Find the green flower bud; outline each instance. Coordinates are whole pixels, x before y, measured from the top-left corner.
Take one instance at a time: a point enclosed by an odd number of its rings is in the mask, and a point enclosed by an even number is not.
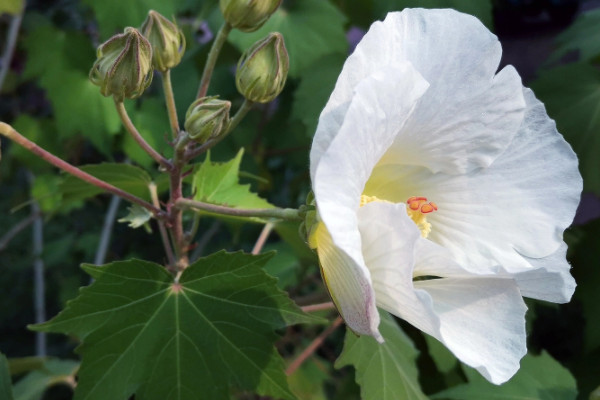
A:
[[[275,32],[269,34],[267,37],[257,42],[244,53],[238,63],[236,75],[236,84],[238,91],[251,101],[261,103],[266,103],[271,101],[280,94],[285,84],[289,68],[289,60],[283,37],[280,33]]]
[[[150,10],[146,19],[142,25],[141,30],[144,36],[148,39],[152,46],[153,52],[153,64],[156,69],[163,72],[178,65],[182,57],[185,50],[185,38],[182,32],[176,25],[154,10]]]
[[[199,143],[204,143],[209,140],[214,139],[225,133],[229,124],[229,113],[231,105],[229,101],[220,100],[215,96],[211,97],[203,97],[198,99],[191,104],[187,111],[184,126],[190,138]]]
[[[282,0],[220,0],[220,8],[226,21],[233,27],[245,32],[251,32],[259,29],[278,8]]]
[[[153,71],[152,66],[152,49],[150,43],[136,28],[127,27],[123,34],[116,34],[97,48],[97,59],[92,68],[89,75],[91,82],[100,87],[101,93],[105,96],[114,96],[115,100],[121,101],[125,98],[138,98],[150,84],[152,80]]]

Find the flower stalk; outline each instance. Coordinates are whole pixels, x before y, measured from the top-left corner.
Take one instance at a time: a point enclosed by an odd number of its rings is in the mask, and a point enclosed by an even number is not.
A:
[[[214,68],[220,52],[227,38],[233,27],[228,22],[224,22],[218,32],[209,52],[207,60],[204,68],[196,98],[200,98],[206,96]]]

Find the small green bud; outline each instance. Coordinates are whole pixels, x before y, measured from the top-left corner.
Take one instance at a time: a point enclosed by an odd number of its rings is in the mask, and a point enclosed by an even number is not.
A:
[[[225,19],[232,27],[244,32],[251,32],[260,28],[278,8],[282,0],[220,0],[220,7]]]
[[[153,71],[152,66],[152,49],[150,43],[136,28],[127,27],[123,34],[116,34],[97,48],[97,59],[92,68],[89,75],[91,82],[100,87],[101,93],[105,96],[114,96],[115,100],[121,101],[125,98],[138,98],[150,84],[152,80]]]
[[[182,32],[176,25],[154,10],[150,10],[146,19],[141,27],[141,31],[148,40],[152,46],[153,52],[153,64],[156,69],[163,72],[178,65],[182,57],[185,50],[185,38]]]
[[[236,85],[239,92],[244,95],[246,99],[254,102],[265,103],[269,102],[276,98],[281,92],[285,84],[289,68],[289,60],[283,37],[279,32],[269,33],[267,37],[257,42],[243,54],[238,63],[236,74]]]
[[[203,97],[198,99],[191,104],[186,113],[185,124],[185,129],[188,133],[190,138],[199,143],[204,143],[209,140],[217,138],[226,131],[229,124],[229,113],[231,105],[229,101],[220,100],[215,96],[211,97]]]

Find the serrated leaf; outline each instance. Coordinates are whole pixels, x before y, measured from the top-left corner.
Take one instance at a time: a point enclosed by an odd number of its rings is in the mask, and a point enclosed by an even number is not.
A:
[[[297,78],[302,71],[324,55],[335,53],[346,54],[348,47],[344,27],[346,20],[345,16],[334,6],[330,2],[321,0],[302,0],[285,4],[276,12],[271,17],[263,27],[253,33],[245,33],[235,30],[229,35],[229,41],[233,44],[242,52],[271,32],[279,32],[284,36],[285,44],[289,54],[290,63],[289,76]]]
[[[540,78],[531,85],[536,95],[546,106],[549,116],[556,120],[558,130],[571,145],[578,156],[585,189],[600,194],[600,168],[598,168],[598,155],[600,151],[600,91],[600,71],[592,66],[582,63],[576,63],[545,71],[540,74]]]
[[[0,353],[0,399],[13,400],[13,395],[11,379],[9,369],[7,358],[4,354]]]
[[[125,216],[117,221],[123,223],[128,223],[128,226],[135,229],[145,225],[151,220],[152,214],[146,209],[136,204],[131,205],[133,206],[128,207],[129,213]],[[152,232],[147,225],[146,230]]]
[[[343,351],[335,364],[336,369],[348,365],[353,365],[356,370],[356,380],[361,388],[361,399],[366,400],[384,400],[395,399],[399,400],[412,399],[427,399],[419,385],[416,364],[417,351],[410,340],[388,313],[380,311],[381,319],[379,329],[386,342],[380,345],[375,339],[369,336],[358,337],[347,329]]]
[[[557,48],[552,54],[548,61],[553,62],[558,60],[570,51],[579,50],[579,58],[581,61],[600,60],[600,31],[598,28],[600,25],[600,8],[582,13],[572,25],[556,37]]]
[[[307,129],[307,133],[311,138],[314,134],[321,111],[323,109],[332,92],[343,65],[346,57],[341,54],[331,54],[318,60],[313,64],[302,72],[300,76],[301,80],[294,94],[294,99],[291,116],[303,122]]]
[[[149,189],[152,179],[146,171],[138,167],[129,164],[117,163],[103,163],[78,167],[93,176],[102,180],[145,200],[150,200],[150,193]],[[83,200],[90,197],[103,193],[103,190],[80,179],[68,174],[60,186],[60,191],[63,196],[63,201],[68,202]]]
[[[127,26],[138,27],[143,23],[147,15],[148,11],[152,9],[168,17],[175,15],[181,5],[186,1],[184,0],[164,1],[160,0],[130,0],[126,1],[118,0],[108,0],[102,1],[88,0],[84,0],[94,11],[97,18],[102,40],[106,40],[115,33],[121,32]]]
[[[262,208],[272,208],[273,206],[265,200],[250,191],[250,184],[239,184],[239,170],[243,152],[243,147],[237,154],[235,158],[225,163],[215,163],[210,160],[210,154],[207,154],[206,158],[194,175],[193,184],[194,198],[199,201],[225,206],[251,209]]]
[[[36,330],[76,334],[84,342],[77,350],[83,357],[75,399],[97,400],[125,400],[134,393],[139,400],[191,399],[229,399],[229,386],[285,399],[295,398],[287,387],[283,361],[272,344],[278,339],[273,330],[290,324],[315,321],[313,317],[302,312],[261,268],[272,254],[255,256],[221,251],[196,262],[185,269],[178,282],[161,266],[150,262],[135,260],[111,263],[104,266],[83,265],[84,269],[95,279],[93,284],[81,290],[79,297],[68,303],[66,309],[48,322],[32,327]]]
[[[15,400],[40,400],[47,389],[51,386],[69,381],[73,381],[76,372],[79,366],[78,362],[70,360],[66,360],[50,359],[45,362],[41,368],[31,372],[17,382],[14,386],[14,392]]]
[[[470,14],[475,16],[485,25],[490,29],[493,29],[492,0],[467,1],[461,0],[429,0],[425,1],[419,0],[375,0],[374,5],[376,17],[380,19],[385,17],[386,13],[392,11],[399,11],[405,8],[413,8],[417,7],[430,8],[451,8],[461,12]]]
[[[577,395],[577,386],[575,380],[569,371],[544,351],[539,356],[527,355],[521,360],[521,367],[515,376],[505,384],[497,386],[489,382],[475,370],[468,367],[463,367],[469,383],[456,386],[431,396],[432,399],[473,400],[489,399],[506,400],[566,400],[575,399]]]

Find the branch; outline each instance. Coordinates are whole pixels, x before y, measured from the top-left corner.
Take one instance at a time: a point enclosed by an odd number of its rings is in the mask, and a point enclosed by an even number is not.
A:
[[[171,163],[148,144],[139,132],[132,122],[129,117],[126,109],[123,102],[115,99],[115,105],[122,122],[126,129],[141,148],[162,166],[169,170],[173,167]]]
[[[251,253],[251,254],[256,255],[260,254],[260,253],[270,234],[274,226],[270,221],[269,223],[265,224],[263,229],[260,234]]]
[[[192,209],[201,210],[217,214],[219,214],[240,217],[248,217],[269,218],[293,221],[299,221],[302,219],[297,209],[284,208],[254,209],[242,209],[216,205],[192,200],[190,199],[180,198],[175,203],[175,207],[182,209]]]
[[[292,374],[301,366],[303,362],[311,356],[323,343],[327,337],[341,325],[343,321],[341,317],[337,317],[335,321],[316,338],[311,343],[288,367],[285,372],[288,376]]]
[[[100,239],[94,260],[94,265],[102,265],[105,261],[114,223],[120,202],[121,198],[115,195],[113,195],[109,204],[109,206],[104,219],[103,227],[101,232]]]
[[[95,177],[57,157],[26,138],[9,125],[0,121],[0,134],[5,136],[38,156],[49,163],[62,170],[88,183],[98,187],[103,190],[119,196],[152,212],[157,218],[161,219],[166,217],[165,212],[142,199]]]
[[[180,129],[178,120],[176,106],[172,86],[170,74],[170,69],[167,69],[162,75],[162,79],[164,94],[166,102],[169,119],[171,126],[173,138],[176,139],[179,133]]]
[[[170,266],[175,266],[176,261],[165,225],[163,221],[157,220],[159,230],[168,261]],[[157,188],[156,184],[153,181],[149,186],[150,191],[153,203],[157,207],[161,206],[160,205],[158,197]]]
[[[0,71],[0,92],[8,72],[13,57],[19,30],[22,20],[22,12],[12,18],[6,40],[6,44],[2,56],[2,65]],[[23,6],[24,9],[24,3]]]
[[[209,52],[207,60],[204,68],[196,98],[200,98],[206,96],[214,68],[220,52],[226,40],[228,35],[232,31],[232,26],[225,21],[218,32]]]
[[[13,238],[19,233],[25,229],[34,222],[34,220],[39,216],[35,214],[31,214],[16,224],[7,232],[0,238],[0,252],[4,250],[8,245]]]
[[[326,310],[335,309],[335,306],[333,302],[326,302],[324,303],[314,304],[301,307],[301,310],[306,313]]]

